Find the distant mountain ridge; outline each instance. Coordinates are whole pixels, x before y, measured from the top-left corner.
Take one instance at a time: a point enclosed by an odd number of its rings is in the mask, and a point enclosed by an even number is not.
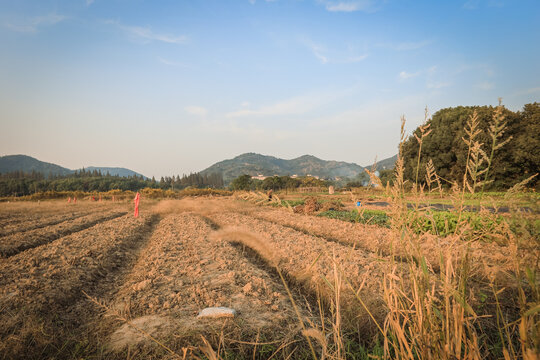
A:
[[[221,173],[226,184],[241,175],[247,174],[253,176],[294,175],[303,176],[310,175],[325,179],[352,178],[363,172],[364,167],[356,164],[339,161],[332,161],[323,160],[311,155],[305,155],[289,160],[253,153],[245,153],[231,159],[221,161],[200,172],[201,175],[208,175],[212,173]],[[52,163],[44,162],[26,155],[8,155],[0,157],[0,173],[6,173],[16,171],[22,171],[28,173],[33,171],[48,175],[68,175],[76,171]],[[99,171],[104,175],[108,173],[113,176],[128,177],[135,175],[146,177],[141,174],[126,168],[116,167],[91,167],[84,167],[85,171]],[[381,170],[393,168],[398,155],[377,162],[377,169]]]
[[[280,175],[278,176],[293,175],[304,176],[309,175],[316,176],[320,178],[333,179],[344,177],[354,177],[363,171],[363,167],[356,164],[338,161],[329,161],[323,160],[311,155],[304,155],[294,159],[287,160],[265,155],[253,153],[245,153],[234,158],[221,161],[201,171],[201,174],[220,173],[223,177],[225,182],[228,183],[237,177],[245,174],[253,176],[261,175],[266,176]]]
[[[74,171],[55,164],[41,161],[29,156],[23,155],[8,155],[0,157],[0,173],[7,173],[17,171],[22,171],[27,173],[36,172],[46,175],[50,174],[57,175],[69,175]]]
[[[393,169],[397,160],[398,155],[397,154],[393,156],[392,157],[380,160],[377,160],[376,165],[376,170],[380,170],[378,171],[384,170]],[[370,169],[373,165],[368,165],[370,166],[366,166],[366,168]]]
[[[44,174],[46,177],[50,174],[55,175],[68,175],[83,169],[72,170],[55,164],[44,162],[26,155],[8,155],[0,157],[0,173],[7,173],[17,171],[22,171],[26,173],[31,173],[32,171]],[[113,176],[127,177],[135,175],[144,177],[144,175],[125,168],[113,167],[86,167],[84,171],[100,171],[104,176],[107,172]]]
[[[139,177],[143,176],[144,178],[148,178],[147,177],[141,174],[126,168],[116,167],[97,167],[91,166],[85,168],[85,171],[92,171],[96,170],[101,172],[104,175],[108,173],[113,176],[127,177],[131,177],[135,175]],[[80,170],[82,169],[77,169]]]

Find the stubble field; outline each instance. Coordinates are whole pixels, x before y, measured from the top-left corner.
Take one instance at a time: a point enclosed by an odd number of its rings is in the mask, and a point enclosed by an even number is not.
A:
[[[333,343],[333,354],[360,353],[365,346],[377,351],[373,341],[383,333],[388,311],[388,276],[403,280],[410,276],[411,267],[422,260],[410,257],[405,245],[397,247],[396,233],[385,228],[293,213],[283,208],[262,207],[232,198],[198,198],[141,203],[141,217],[134,219],[131,204],[87,202],[76,204],[55,202],[0,204],[0,358],[185,358],[231,354],[236,358],[293,358],[310,356],[312,348],[319,356]],[[466,245],[472,263],[470,285],[480,289],[496,282],[502,289],[500,298],[514,290],[513,264],[508,247],[486,242],[460,242],[450,237],[442,238],[425,233],[421,241],[428,277],[448,276],[448,269],[441,269],[441,254],[456,254],[455,262]],[[201,319],[196,317],[204,307],[228,306],[238,311],[235,318]],[[488,316],[496,305],[473,298],[486,314],[476,313],[487,329],[494,325]],[[517,249],[522,260],[534,263],[538,253]],[[517,317],[519,312],[508,304],[502,304],[509,318]]]

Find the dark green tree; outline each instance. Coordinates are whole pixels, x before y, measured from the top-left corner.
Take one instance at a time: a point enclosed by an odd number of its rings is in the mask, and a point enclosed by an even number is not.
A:
[[[242,175],[232,181],[229,187],[233,190],[250,190],[253,183],[250,175]]]
[[[437,174],[444,180],[461,182],[467,159],[467,146],[463,140],[467,119],[476,111],[478,115],[480,132],[478,139],[483,145],[482,149],[490,156],[492,140],[490,136],[490,128],[496,108],[491,106],[473,107],[461,107],[442,109],[434,114],[429,121],[431,133],[423,139],[423,143],[419,171],[419,181],[424,182],[427,162],[432,159]],[[511,138],[505,145],[495,151],[489,173],[489,177],[492,181],[486,189],[502,189],[507,188],[539,171],[540,162],[538,149],[540,145],[539,134],[540,123],[539,119],[540,107],[538,103],[526,104],[522,112],[513,112],[503,107],[502,112],[506,126],[499,141],[501,143]],[[410,181],[414,181],[416,176],[419,145],[414,135],[422,136],[418,127],[403,145],[403,154],[405,168],[404,177]],[[539,180],[535,179],[530,185],[535,187]]]

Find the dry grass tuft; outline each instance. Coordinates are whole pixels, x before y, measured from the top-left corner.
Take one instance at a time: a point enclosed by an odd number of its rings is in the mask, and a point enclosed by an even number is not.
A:
[[[211,239],[215,241],[224,241],[240,243],[254,250],[268,262],[271,266],[278,266],[280,259],[274,250],[269,246],[267,241],[259,236],[239,228],[227,228],[215,232],[211,235]]]

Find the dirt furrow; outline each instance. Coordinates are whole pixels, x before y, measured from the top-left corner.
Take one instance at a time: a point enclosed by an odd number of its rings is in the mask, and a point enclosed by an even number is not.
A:
[[[228,242],[244,256],[252,264],[258,268],[266,272],[277,282],[281,282],[285,281],[288,285],[295,298],[303,300],[310,308],[317,308],[318,293],[312,291],[313,289],[307,288],[295,278],[289,276],[285,273],[280,273],[277,267],[267,257],[260,255],[265,251],[257,252],[257,246],[246,246],[248,243],[252,245],[252,241],[256,242],[259,241],[254,234],[239,232],[237,238],[230,233],[226,238]],[[214,230],[219,230],[223,227],[206,215],[196,214]],[[217,238],[219,239],[221,235],[217,232]],[[252,239],[246,242],[246,238]]]
[[[355,309],[355,313],[360,315],[354,321],[368,331],[374,331],[374,324],[367,313],[361,309],[355,294],[370,308],[380,310],[374,315],[381,324],[385,315],[382,299],[383,267],[390,266],[390,262],[371,253],[353,250],[352,248],[335,243],[330,243],[322,238],[307,235],[283,226],[236,213],[221,213],[212,215],[212,219],[223,228],[218,234],[221,239],[241,243],[251,248],[267,261],[278,265],[294,281],[305,286],[309,292],[315,294],[319,293],[329,302],[335,299],[336,284],[343,287],[340,302],[345,309]],[[399,269],[404,269],[397,264],[394,265]],[[243,237],[244,232],[249,235]]]
[[[415,254],[422,253],[428,265],[437,273],[440,269],[441,254],[448,258],[460,248],[467,247],[469,255],[474,259],[473,264],[475,273],[483,275],[484,280],[494,278],[508,286],[515,286],[515,282],[510,274],[513,270],[515,265],[508,253],[508,247],[492,243],[476,241],[466,243],[453,236],[441,237],[429,234],[423,234],[418,242],[420,249],[410,248],[413,244],[399,242],[390,230],[373,225],[355,224],[335,219],[298,214],[292,214],[283,210],[262,208],[243,211],[244,214],[297,230],[309,235],[319,236],[345,245],[354,246],[388,258],[393,254],[395,260],[406,262],[410,261],[407,254]],[[523,249],[519,255],[524,258],[530,258],[533,263],[535,254]],[[417,258],[411,260],[417,262]]]
[[[21,221],[22,223],[15,224],[11,226],[6,226],[2,232],[0,232],[0,238],[8,236],[19,233],[22,233],[47,227],[52,226],[68,221],[74,220],[88,215],[92,213],[87,211],[86,212],[82,212],[63,214],[51,214],[51,216],[44,216],[44,218],[40,218],[37,220],[32,219],[30,220],[25,220]]]
[[[259,336],[267,340],[284,339],[298,334],[298,321],[286,293],[285,287],[264,269],[257,267],[230,244],[213,238],[214,227],[197,215],[189,213],[167,215],[160,223],[126,281],[115,295],[107,315],[115,314],[127,317],[165,343],[171,348],[180,350],[182,346],[200,343],[200,333],[216,344],[222,335],[231,347],[235,340],[254,341]],[[103,320],[101,331],[108,340],[109,347],[120,352],[130,346],[140,346],[151,342],[128,325],[110,320]],[[207,320],[195,318],[200,310],[213,306],[224,306],[233,308],[239,313],[235,319]],[[303,299],[297,299],[299,305],[303,304]],[[307,312],[303,309],[302,314],[308,318]]]
[[[64,237],[53,243],[32,249],[6,259],[0,259],[0,324],[0,352],[3,358],[23,358],[66,357],[74,347],[87,345],[86,338],[71,339],[78,333],[78,328],[81,324],[80,300],[84,299],[83,290],[93,294],[98,283],[110,278],[122,267],[132,251],[143,243],[157,218],[146,216],[136,219],[126,216],[103,223],[91,228]],[[88,308],[90,304],[86,300],[82,302]]]
[[[8,226],[14,224],[20,223],[24,221],[34,221],[46,218],[51,216],[58,215],[62,215],[73,214],[81,211],[87,207],[71,206],[65,206],[61,209],[56,207],[54,208],[48,208],[45,206],[42,210],[37,212],[35,208],[29,209],[30,208],[21,209],[14,211],[9,211],[6,209],[0,209],[0,226]]]
[[[127,212],[113,212],[106,215],[102,213],[93,214],[88,216],[82,216],[77,218],[64,221],[55,226],[51,226],[44,229],[37,229],[21,233],[17,233],[11,236],[0,238],[0,257],[10,257],[28,249],[34,248],[54,241],[63,237],[89,228],[96,225],[125,215]]]

